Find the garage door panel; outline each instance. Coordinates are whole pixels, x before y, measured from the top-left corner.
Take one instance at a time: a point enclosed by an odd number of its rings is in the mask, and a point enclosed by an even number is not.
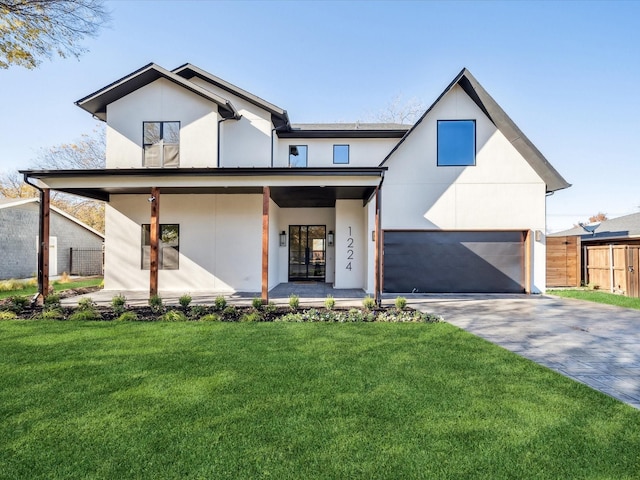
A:
[[[386,292],[395,293],[418,292],[447,293],[520,293],[524,292],[523,269],[523,237],[521,232],[446,232],[386,231],[384,237],[384,288]]]

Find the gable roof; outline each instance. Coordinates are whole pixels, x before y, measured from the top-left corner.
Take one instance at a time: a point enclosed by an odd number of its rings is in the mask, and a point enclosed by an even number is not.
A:
[[[107,105],[161,78],[166,79],[218,105],[219,114],[224,118],[239,118],[238,112],[230,101],[191,82],[153,63],[149,63],[143,67],[74,103],[102,121],[106,121],[106,109]]]
[[[545,182],[547,192],[551,192],[569,187],[570,185],[555,169],[544,156],[516,125],[498,104],[465,67],[454,79],[414,125],[391,151],[380,165],[384,165],[387,161],[414,130],[440,101],[454,86],[459,85],[499,130]]]
[[[563,231],[554,233],[549,235],[550,237],[573,236],[580,236],[582,240],[587,242],[593,240],[615,239],[640,238],[640,213],[635,213],[607,220],[601,222],[594,231],[594,234],[587,233],[583,228],[579,226]]]
[[[222,89],[271,113],[272,118],[272,122],[276,128],[290,129],[290,121],[286,110],[282,109],[251,93],[238,87],[191,64],[187,63],[171,71],[175,74],[188,80],[194,77],[201,79]]]
[[[0,210],[7,209],[27,204],[34,203],[39,204],[39,198],[35,197],[30,198],[12,199],[0,198]],[[104,235],[71,215],[56,207],[51,204],[50,209],[59,215],[75,223],[81,227],[98,236],[104,240]]]

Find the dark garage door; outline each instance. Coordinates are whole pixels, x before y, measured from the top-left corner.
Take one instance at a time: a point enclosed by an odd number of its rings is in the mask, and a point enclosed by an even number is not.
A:
[[[425,292],[430,293],[524,293],[523,267],[524,263],[523,232],[435,232],[413,231],[384,231],[384,291],[391,293]]]

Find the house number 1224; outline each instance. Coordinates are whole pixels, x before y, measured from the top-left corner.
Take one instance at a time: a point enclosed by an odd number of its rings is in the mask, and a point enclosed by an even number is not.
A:
[[[351,260],[353,260],[354,250],[354,240],[352,237],[352,228],[350,225],[348,228],[349,234],[348,232],[349,237],[347,239],[347,253],[346,258],[348,262],[345,268],[351,272],[352,268]]]

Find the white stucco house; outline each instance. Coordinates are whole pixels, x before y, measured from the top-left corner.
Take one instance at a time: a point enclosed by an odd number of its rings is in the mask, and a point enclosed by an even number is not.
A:
[[[57,190],[106,201],[105,264],[105,290],[172,290],[184,292],[261,292],[266,300],[269,290],[282,282],[317,281],[330,283],[335,288],[360,288],[369,293],[446,292],[544,292],[545,286],[545,200],[548,193],[570,186],[466,69],[459,73],[415,125],[379,124],[292,124],[285,110],[188,63],[170,71],[152,63],[75,102],[84,110],[107,124],[107,157],[105,170],[24,171],[25,180],[44,191]]]

